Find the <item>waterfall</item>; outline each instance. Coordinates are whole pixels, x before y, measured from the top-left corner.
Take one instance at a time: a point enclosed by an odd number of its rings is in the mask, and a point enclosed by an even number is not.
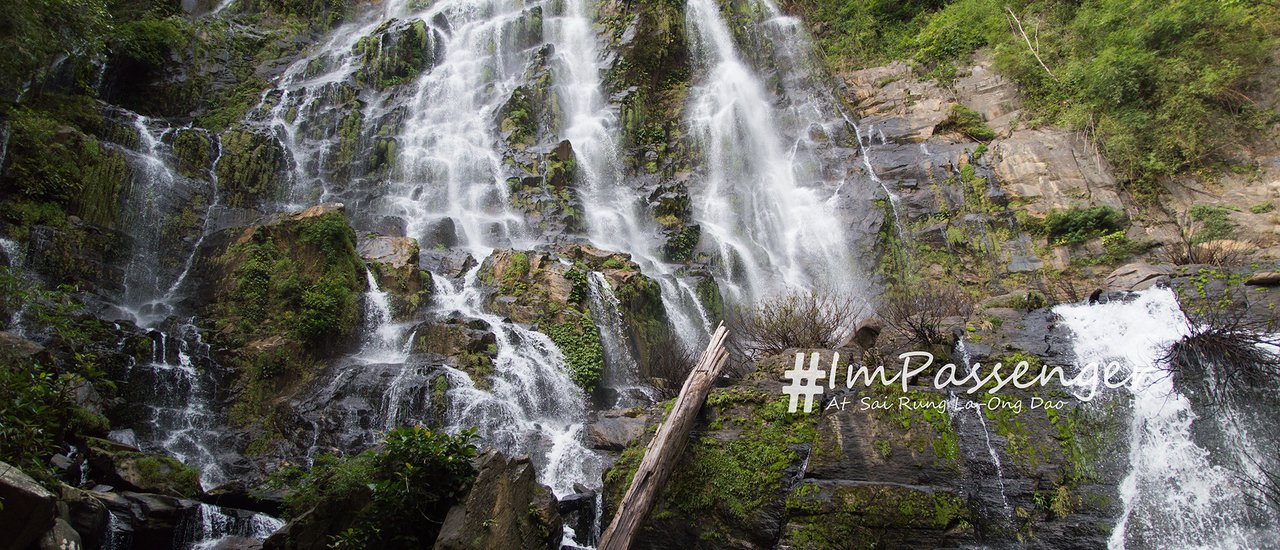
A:
[[[558,46],[556,89],[565,104],[567,123],[563,136],[573,144],[577,156],[582,199],[590,241],[603,250],[628,251],[643,273],[659,283],[664,307],[676,333],[691,347],[700,347],[702,339],[710,336],[713,321],[703,307],[693,285],[661,257],[660,251],[662,244],[656,224],[647,221],[632,187],[625,182],[617,142],[619,127],[616,109],[607,102],[603,94],[596,36],[585,0],[567,0],[564,15],[550,20],[551,32]]]
[[[1189,325],[1172,290],[1157,288],[1139,292],[1134,299],[1091,305],[1062,305],[1053,309],[1074,334],[1074,349],[1077,365],[1117,363],[1132,370],[1147,368],[1149,373],[1131,382],[1133,418],[1129,433],[1129,469],[1119,488],[1124,510],[1110,538],[1110,548],[1205,548],[1206,542],[1222,548],[1258,548],[1275,546],[1275,519],[1248,505],[1247,491],[1236,476],[1216,462],[1217,457],[1193,438],[1194,423],[1208,421],[1198,416],[1187,397],[1177,392],[1168,373],[1148,370],[1158,366],[1168,346],[1189,333]]]
[[[202,503],[197,506],[192,518],[185,522],[185,528],[179,536],[182,540],[176,542],[175,546],[181,548],[189,547],[195,550],[214,549],[236,544],[235,539],[246,539],[263,540],[282,527],[284,522],[276,518],[260,513],[229,509]]]
[[[575,481],[597,490],[600,486],[603,466],[601,457],[582,443],[586,414],[586,395],[570,378],[563,355],[548,337],[476,308],[482,291],[477,280],[477,268],[468,273],[462,282],[436,277],[436,298],[439,311],[483,320],[493,327],[499,354],[494,360],[495,371],[490,391],[479,389],[468,374],[450,368],[449,423],[455,430],[475,425],[489,444],[512,454],[529,453],[538,469],[540,482],[549,485],[558,498],[572,493]]]
[[[841,182],[818,181],[819,164],[809,136],[815,134],[828,136],[844,127],[842,119],[833,125],[824,118],[837,111],[814,83],[813,66],[800,62],[788,67],[794,81],[785,83],[788,105],[777,110],[760,77],[740,58],[730,29],[714,0],[687,0],[686,19],[696,65],[705,69],[705,78],[690,91],[688,124],[704,158],[704,172],[695,201],[695,217],[704,230],[704,244],[709,238],[719,272],[717,278],[729,297],[744,302],[790,288],[829,288],[868,298],[866,283],[860,276],[846,234],[848,230],[832,194]],[[775,40],[779,33],[790,33],[790,42],[807,49],[807,38],[795,33],[796,21],[782,16],[770,2],[756,4],[771,17],[759,25],[771,35],[764,39],[778,48],[778,63],[801,59],[805,52],[786,49],[786,44]]]
[[[141,447],[161,450],[200,472],[202,485],[212,487],[228,479],[216,452],[221,420],[213,411],[214,391],[209,373],[201,371],[203,367],[199,362],[207,362],[207,344],[202,343],[200,333],[192,324],[180,325],[176,338],[163,332],[153,332],[153,358],[149,363],[135,367],[130,373],[130,385],[143,389],[150,398],[144,401],[150,413],[149,422],[135,424],[134,432]]]
[[[621,306],[605,276],[599,272],[591,272],[588,277],[590,312],[598,324],[605,358],[605,368],[602,374],[601,387],[612,393],[612,408],[622,408],[640,406],[655,402],[657,397],[650,386],[640,382],[639,367],[632,351],[626,325],[622,315]]]

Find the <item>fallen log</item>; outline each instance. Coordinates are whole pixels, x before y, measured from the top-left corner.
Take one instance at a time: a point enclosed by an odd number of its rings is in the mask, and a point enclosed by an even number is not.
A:
[[[662,488],[670,476],[687,443],[687,439],[697,415],[716,379],[727,362],[728,353],[724,346],[728,330],[721,324],[712,336],[709,344],[686,379],[670,413],[648,445],[630,486],[619,504],[617,512],[600,539],[599,550],[629,550],[640,527],[651,511]]]

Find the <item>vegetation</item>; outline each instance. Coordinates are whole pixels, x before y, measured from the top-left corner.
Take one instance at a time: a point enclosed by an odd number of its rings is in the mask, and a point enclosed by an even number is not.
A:
[[[991,48],[998,69],[1017,83],[1038,121],[1061,124],[1089,133],[1134,189],[1147,196],[1155,192],[1158,178],[1226,161],[1224,150],[1269,117],[1255,106],[1251,78],[1267,62],[1276,40],[1280,9],[1274,2],[1124,0],[1018,0],[1011,2],[992,0],[786,0],[783,8],[802,15],[814,25],[821,48],[835,68],[858,68],[895,59],[906,59],[931,76],[947,83],[957,76],[957,67],[979,48]]]
[[[790,292],[765,299],[750,309],[739,307],[729,316],[730,333],[734,335],[738,349],[750,357],[775,355],[791,348],[829,348],[839,345],[852,330],[864,311],[861,303],[849,296],[811,290]]]
[[[87,433],[104,433],[107,424],[105,419],[77,404],[73,394],[82,384],[95,384],[104,395],[111,395],[114,387],[105,380],[94,355],[82,349],[90,336],[77,320],[77,313],[83,306],[72,298],[69,288],[44,290],[26,281],[18,271],[0,267],[0,320],[0,327],[11,329],[5,325],[13,312],[21,311],[25,330],[59,348],[74,350],[67,360],[60,360],[50,353],[24,354],[17,347],[0,346],[0,460],[16,466],[37,478],[53,479],[48,460],[68,438]]]
[[[981,114],[969,108],[959,104],[954,104],[948,115],[939,126],[939,130],[957,132],[966,136],[971,139],[982,142],[989,141],[995,138],[996,134],[984,121]],[[980,158],[985,150],[985,146],[981,146],[979,151],[974,151],[974,159]]]
[[[1125,229],[1128,225],[1128,220],[1122,212],[1108,206],[1074,207],[1065,211],[1052,211],[1043,222],[1050,241],[1055,244],[1079,244],[1105,234]]]
[[[343,517],[347,520],[327,525],[332,537],[331,548],[423,548],[434,543],[447,511],[466,495],[476,474],[472,460],[476,455],[475,430],[466,430],[454,436],[415,426],[397,428],[388,432],[384,445],[347,458],[323,455],[310,470],[287,468],[273,475],[272,484],[290,489],[285,501],[287,514],[294,519],[309,512]]]

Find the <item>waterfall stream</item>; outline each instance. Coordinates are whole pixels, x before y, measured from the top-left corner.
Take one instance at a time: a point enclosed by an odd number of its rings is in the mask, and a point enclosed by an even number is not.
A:
[[[1277,545],[1274,517],[1251,507],[1238,477],[1216,462],[1220,459],[1194,439],[1193,424],[1212,420],[1198,416],[1187,397],[1177,392],[1168,373],[1151,369],[1160,367],[1166,349],[1189,332],[1189,325],[1172,290],[1158,288],[1140,292],[1134,299],[1093,305],[1058,306],[1054,310],[1075,335],[1074,346],[1077,364],[1117,362],[1127,369],[1146,369],[1146,373],[1131,384],[1133,417],[1129,435],[1129,471],[1119,487],[1124,511],[1110,538],[1110,548],[1265,548]]]

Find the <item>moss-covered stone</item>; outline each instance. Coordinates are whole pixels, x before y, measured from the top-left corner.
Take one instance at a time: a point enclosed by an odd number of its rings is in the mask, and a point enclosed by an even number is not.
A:
[[[890,484],[843,484],[839,482],[810,481],[799,485],[787,497],[786,506],[790,519],[783,544],[799,549],[812,550],[839,547],[859,548],[928,547],[942,547],[975,540],[975,529],[971,521],[972,513],[965,499],[954,492],[910,487]]]
[[[244,230],[210,263],[217,272],[211,303],[205,307],[205,316],[214,325],[210,340],[228,350],[223,362],[237,371],[238,399],[231,407],[232,421],[244,426],[257,424],[274,426],[268,406],[311,375],[321,358],[343,351],[356,338],[361,315],[360,299],[366,285],[365,266],[355,249],[355,235],[339,205],[325,204],[292,214],[278,216]]]
[[[91,466],[104,477],[103,481],[132,491],[163,494],[187,498],[195,497],[202,493],[198,471],[169,456],[139,452],[109,441],[88,437]]]
[[[220,189],[221,200],[224,205],[235,208],[254,208],[267,203],[281,196],[284,192],[286,157],[284,149],[277,139],[268,132],[241,125],[226,132],[221,139],[222,155],[216,168]]]
[[[213,143],[207,132],[200,129],[190,128],[183,128],[175,132],[172,144],[172,149],[177,162],[175,168],[181,175],[191,178],[203,179],[208,177],[214,157]]]
[[[354,75],[358,83],[382,89],[413,81],[422,71],[428,70],[437,63],[443,52],[443,42],[437,30],[431,28],[422,20],[403,21],[394,18],[380,25],[372,35],[360,39],[353,48],[354,53],[360,57],[363,67]]]

